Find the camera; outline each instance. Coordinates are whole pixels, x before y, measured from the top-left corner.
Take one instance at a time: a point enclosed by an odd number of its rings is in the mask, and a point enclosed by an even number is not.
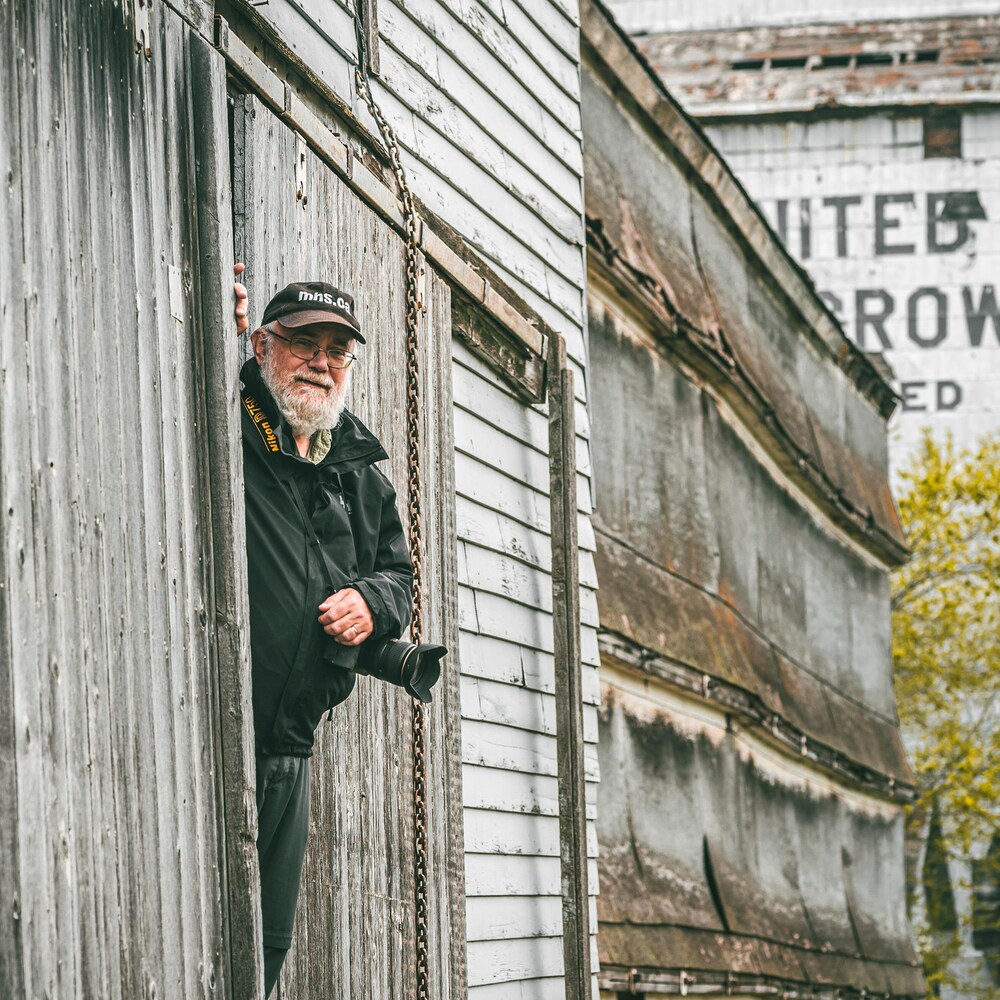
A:
[[[426,643],[416,644],[404,640],[376,639],[364,643],[360,648],[360,654],[354,669],[356,673],[371,675],[403,688],[410,694],[426,704],[432,702],[431,689],[438,680],[441,672],[440,660],[447,654],[447,648],[441,645]]]

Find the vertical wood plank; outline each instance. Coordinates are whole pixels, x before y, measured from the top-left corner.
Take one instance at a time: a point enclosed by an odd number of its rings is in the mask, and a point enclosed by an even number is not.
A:
[[[360,28],[365,46],[366,71],[377,76],[380,72],[380,64],[378,12],[378,0],[358,0],[358,10],[356,16],[360,16],[361,20]]]
[[[121,632],[122,576],[118,569],[119,532],[115,502],[107,502],[107,492],[114,493],[121,472],[112,457],[121,454],[116,406],[118,391],[115,366],[97,349],[101,330],[114,329],[117,313],[111,296],[97,294],[98,276],[109,268],[115,236],[107,203],[107,183],[117,151],[114,116],[108,114],[90,121],[86,115],[74,130],[74,152],[78,161],[92,164],[81,197],[74,202],[81,207],[72,223],[82,276],[77,290],[75,315],[77,319],[76,369],[82,384],[92,387],[93,398],[102,402],[93,409],[93,433],[75,435],[81,467],[91,470],[83,479],[79,504],[84,517],[78,544],[86,553],[89,600],[84,612],[91,645],[86,685],[89,792],[94,825],[102,833],[94,847],[98,889],[94,901],[95,948],[100,958],[93,972],[95,983],[104,982],[107,997],[117,1000],[132,987],[133,951],[122,938],[118,922],[129,919],[123,912],[122,856],[128,856],[128,847],[118,848],[117,780],[122,768],[114,743],[116,705],[113,696],[112,678],[120,659],[116,652]],[[121,55],[115,52],[116,39],[102,32],[91,32],[88,55],[81,57],[79,79],[96,76],[95,65],[109,65]],[[95,92],[102,89],[95,78]]]
[[[0,563],[0,640],[11,652],[0,669],[0,694],[6,695],[0,721],[0,773],[11,779],[16,822],[0,849],[17,852],[0,874],[13,925],[4,927],[3,995],[213,997],[222,942],[212,709],[209,687],[205,565],[210,545],[198,488],[202,428],[193,388],[201,375],[192,340],[191,264],[196,246],[187,26],[168,8],[156,9],[153,60],[136,59],[130,25],[111,0],[81,6],[68,0],[41,0],[35,5],[3,5],[4,36],[18,80],[16,122],[7,117],[12,97],[0,109],[0,162],[21,161],[8,169],[7,195],[18,201],[0,226],[3,249],[12,237],[17,251],[4,255],[0,291],[0,389],[4,415],[19,431],[16,449],[0,445],[0,483],[5,521]],[[217,148],[228,149],[223,120]]]
[[[6,791],[0,801],[0,995],[14,997],[25,995],[20,868],[19,805],[16,756],[18,716],[15,698],[15,641],[17,608],[12,590],[15,580],[15,568],[25,557],[17,524],[24,517],[24,479],[16,476],[18,458],[11,434],[0,435],[0,597],[0,781]],[[0,96],[0,190],[0,304],[0,414],[12,414],[23,408],[23,341],[22,188],[18,127],[21,114],[20,86],[5,86]],[[16,67],[21,27],[14,4],[0,5],[0,65]]]
[[[195,275],[201,306],[200,320],[206,441],[207,482],[203,486],[211,508],[213,612],[215,627],[213,693],[218,706],[215,786],[220,808],[220,842],[224,879],[223,905],[227,927],[227,997],[256,999],[262,992],[259,866],[256,851],[254,745],[250,679],[249,614],[239,410],[239,354],[232,328],[231,227],[228,157],[220,155],[220,144],[227,131],[225,69],[221,56],[198,38],[191,45],[192,88],[204,98],[193,106],[196,169],[199,266]]]
[[[11,595],[18,607],[13,643],[27,658],[16,658],[15,705],[19,739],[16,747],[22,916],[26,937],[23,954],[25,982],[28,993],[68,989],[77,952],[73,929],[68,927],[68,961],[59,967],[46,956],[46,949],[56,953],[68,903],[66,861],[71,863],[70,852],[56,849],[65,837],[71,814],[66,794],[65,750],[56,731],[64,708],[63,691],[55,672],[61,669],[61,638],[52,609],[64,601],[53,592],[53,563],[61,556],[65,538],[60,524],[51,524],[63,475],[62,457],[57,470],[53,453],[55,416],[48,404],[65,358],[53,357],[29,333],[41,329],[58,342],[66,336],[65,315],[59,307],[66,290],[46,288],[46,276],[61,265],[57,224],[59,205],[37,199],[38,189],[55,183],[62,144],[53,141],[50,155],[39,161],[27,152],[49,142],[52,119],[57,117],[61,46],[57,37],[50,44],[49,20],[59,12],[46,5],[22,13],[20,42],[25,50],[16,61],[22,92],[20,127],[23,227],[38,242],[22,249],[25,254],[18,349],[24,393],[17,411],[36,415],[24,425],[23,446],[8,474],[25,486],[20,503],[14,505],[16,524],[11,525],[27,544],[18,545],[18,581],[12,581]]]
[[[421,468],[424,494],[422,505],[425,554],[425,640],[445,643],[450,652],[427,715],[428,861],[429,866],[428,889],[431,910],[430,949],[431,996],[436,1000],[463,1000],[467,995],[467,980],[463,802],[461,760],[461,724],[457,555],[452,378],[452,305],[450,287],[424,263],[426,270],[425,312],[420,330],[422,432]]]
[[[547,372],[550,440],[549,450],[552,550],[553,640],[554,647],[558,775],[559,779],[559,824],[565,993],[567,1000],[588,1000],[592,993],[588,867],[587,858],[582,676],[581,672],[574,389],[573,371],[566,366],[565,343],[555,335],[549,341]]]

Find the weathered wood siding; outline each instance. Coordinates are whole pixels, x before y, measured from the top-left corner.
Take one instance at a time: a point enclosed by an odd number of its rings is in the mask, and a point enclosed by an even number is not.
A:
[[[319,731],[312,794],[311,828],[293,949],[283,973],[280,997],[304,997],[335,995],[397,997],[412,995],[414,918],[411,719],[413,702],[401,689],[362,676],[353,695]],[[255,97],[238,97],[235,114],[237,245],[246,262],[252,320],[257,323],[268,299],[289,281],[320,277],[352,292],[367,341],[353,369],[350,406],[382,441],[391,459],[382,467],[397,488],[405,518],[407,471],[405,405],[404,242]],[[423,503],[428,574],[424,591],[428,638],[452,644],[455,628],[450,373],[451,304],[448,286],[431,271],[426,281],[421,360],[424,377]],[[457,912],[458,941],[454,941],[452,901],[462,895],[460,855],[449,855],[450,837],[461,851],[460,819],[449,808],[459,789],[448,773],[449,744],[454,746],[457,780],[457,741],[449,731],[457,722],[457,675],[438,688],[429,720],[429,784],[431,799],[432,995],[452,997],[464,986],[461,910]]]
[[[454,371],[460,639],[470,991],[473,996],[561,996],[562,955],[552,647],[547,418],[544,408],[526,405],[504,387],[495,373],[463,347],[456,345]],[[583,302],[584,278],[578,15],[573,0],[449,0],[418,4],[378,0],[379,74],[372,78],[372,91],[398,135],[412,188],[427,214],[477,254],[480,272],[564,338],[576,369],[583,651],[591,704],[587,710],[589,777],[596,781],[597,624],[590,497]],[[299,60],[313,78],[374,134],[376,128],[355,93],[355,5],[345,0],[273,0],[253,13],[264,36]]]
[[[185,185],[207,168],[188,123],[214,113],[217,171],[226,176],[220,66],[210,94],[192,94],[180,63],[188,42],[176,9],[208,33],[207,5],[181,0],[152,8],[151,63],[133,60],[132,6],[109,2],[78,11],[53,3],[44,19],[3,4],[5,54],[20,76],[4,97],[0,151],[9,165],[4,219],[3,412],[36,415],[20,440],[2,445],[7,531],[0,561],[3,578],[0,766],[16,792],[5,808],[17,820],[0,828],[0,887],[15,906],[2,912],[8,990],[88,996],[201,995],[222,977],[227,921],[248,996],[255,970],[251,770],[218,790],[219,741],[208,705],[223,699],[223,733],[237,759],[247,735],[238,669],[213,688],[212,645],[223,632],[230,658],[246,657],[239,565],[223,581],[208,555],[239,551],[239,468],[231,468],[226,504],[210,507],[226,468],[200,447],[206,412],[225,414],[224,392],[200,398],[203,329],[210,329],[235,414],[235,341],[217,339],[229,325],[224,257],[230,236],[222,188],[201,213]],[[547,413],[504,389],[498,374],[457,343],[450,359],[450,289],[430,273],[425,284],[425,494],[431,628],[457,648],[467,709],[457,724],[458,676],[445,680],[431,721],[432,987],[435,996],[562,996]],[[570,0],[451,0],[421,5],[378,2],[381,74],[372,87],[398,133],[421,211],[503,297],[547,332],[565,337],[575,370],[582,624],[590,812],[596,777],[597,651],[584,336],[578,26]],[[408,705],[399,693],[362,681],[363,690],[322,734],[299,941],[282,986],[285,995],[407,995],[412,992]],[[237,242],[257,315],[273,288],[309,267],[354,287],[376,335],[356,378],[354,405],[386,440],[396,484],[403,483],[401,376],[402,265],[399,239],[261,104],[248,130],[239,96],[234,119]],[[233,24],[330,125],[346,120],[353,151],[382,170],[364,147],[375,128],[354,95],[354,4],[274,0],[266,6],[230,5]],[[213,246],[212,295],[191,259]],[[465,803],[447,764],[459,748],[465,763]],[[54,362],[43,332],[73,333]],[[468,872],[469,967],[465,958],[463,862]],[[228,810],[242,805],[242,823],[225,828],[215,794]],[[239,859],[224,878],[219,866],[224,842]],[[152,346],[155,365],[139,368],[140,349]],[[53,273],[66,275],[53,292],[42,284]],[[139,437],[142,460],[126,460]]]
[[[377,0],[380,73],[372,79],[372,90],[398,135],[416,196],[482,256],[483,261],[531,305],[547,323],[567,336],[571,356],[582,359],[583,279],[582,180],[578,24],[575,0],[437,0],[425,3]],[[353,87],[356,52],[353,0],[272,0],[256,11],[263,23],[374,133],[378,132]]]
[[[208,372],[235,380],[236,353],[223,303],[224,266],[217,252],[229,240],[228,221],[216,212],[228,174],[223,61],[169,9],[159,9],[152,38],[156,59],[138,57],[120,3],[45,2],[0,4],[0,59],[5,81],[0,106],[0,162],[4,179],[0,217],[0,404],[6,430],[0,448],[3,529],[0,546],[0,895],[0,993],[5,997],[90,998],[219,997],[231,991],[225,944],[229,927],[220,784],[219,667],[233,671],[234,740],[240,736],[239,641],[218,662],[217,613],[238,629],[246,620],[239,562],[218,565],[212,530],[242,539],[242,519],[217,519],[211,482],[239,483],[234,451],[215,450],[216,437],[236,434],[236,420],[208,427]],[[216,589],[222,574],[238,600],[226,606]],[[203,212],[215,226],[215,237],[202,239]],[[251,948],[244,972],[253,981],[256,949]]]

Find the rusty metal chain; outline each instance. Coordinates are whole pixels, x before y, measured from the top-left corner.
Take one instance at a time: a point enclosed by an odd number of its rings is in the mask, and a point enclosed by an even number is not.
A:
[[[418,244],[418,222],[411,190],[408,185],[395,133],[373,97],[363,69],[365,63],[359,31],[359,67],[354,75],[357,91],[375,121],[389,154],[403,210],[406,254],[406,416],[408,451],[408,472],[409,552],[413,568],[413,603],[411,638],[413,642],[421,642],[423,628],[422,587],[423,583],[421,502],[419,364],[418,318],[423,307],[418,294],[420,267]],[[425,706],[419,699],[412,699],[412,721],[414,840],[416,999],[425,1000],[429,997],[429,921],[427,883],[428,849],[427,825],[425,735]]]

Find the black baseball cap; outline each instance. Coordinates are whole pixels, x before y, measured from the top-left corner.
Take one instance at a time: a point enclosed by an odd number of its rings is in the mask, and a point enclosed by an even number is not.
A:
[[[364,345],[366,341],[360,330],[360,325],[355,315],[353,296],[327,283],[315,281],[291,283],[274,295],[263,313],[262,325],[278,320],[282,326],[294,328],[321,323],[335,323],[349,328],[355,339]]]

